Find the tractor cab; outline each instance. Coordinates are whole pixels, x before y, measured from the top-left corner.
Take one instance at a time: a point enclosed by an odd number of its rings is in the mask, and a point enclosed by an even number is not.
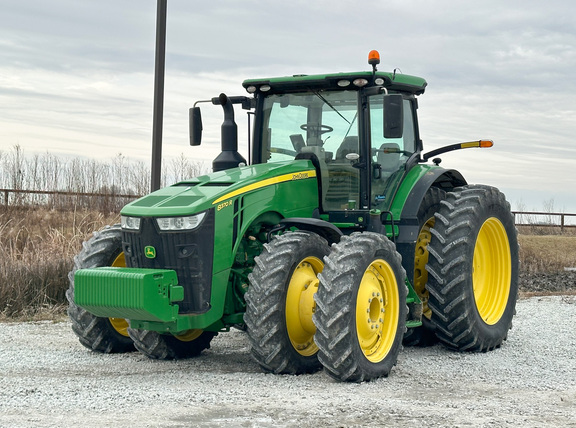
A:
[[[293,88],[258,94],[256,106],[258,122],[253,142],[253,163],[282,162],[297,159],[312,159],[319,172],[320,211],[324,213],[347,210],[364,209],[386,209],[411,157],[417,157],[420,149],[415,111],[416,104],[412,94],[389,93],[381,86],[367,86],[372,77],[364,78],[354,78],[356,85],[339,75],[334,87],[316,88],[310,85],[304,91],[295,79]],[[390,126],[386,120],[388,115],[396,118]],[[347,88],[340,86],[348,82]]]
[[[315,167],[318,184],[318,208],[320,217],[332,223],[354,228],[367,226],[365,214],[369,211],[389,212],[395,195],[405,175],[421,158],[422,145],[419,136],[416,110],[417,106],[416,96],[423,93],[427,84],[422,78],[402,74],[377,71],[376,66],[379,62],[378,52],[372,51],[369,58],[373,71],[311,75],[297,75],[284,77],[246,80],[242,84],[251,97],[228,97],[223,94],[210,102],[224,106],[225,118],[222,128],[222,152],[213,163],[214,172],[243,164],[288,163],[295,160],[309,159]],[[241,104],[244,109],[253,110],[253,134],[250,146],[251,157],[246,161],[237,152],[237,139],[232,104]],[[199,107],[195,106],[191,111],[191,145],[200,145],[202,127]]]

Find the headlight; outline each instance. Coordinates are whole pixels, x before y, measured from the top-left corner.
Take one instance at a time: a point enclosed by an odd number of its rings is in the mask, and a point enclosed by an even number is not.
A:
[[[198,227],[207,213],[204,212],[193,216],[179,217],[160,218],[156,218],[156,221],[160,230],[165,231],[173,231],[192,230]]]
[[[121,226],[123,229],[134,230],[139,230],[140,228],[141,218],[133,217],[121,216]]]

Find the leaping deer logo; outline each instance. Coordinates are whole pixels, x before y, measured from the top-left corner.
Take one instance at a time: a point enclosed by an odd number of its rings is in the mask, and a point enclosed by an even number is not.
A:
[[[146,258],[148,258],[152,259],[156,257],[156,249],[152,246],[146,246],[144,249]]]

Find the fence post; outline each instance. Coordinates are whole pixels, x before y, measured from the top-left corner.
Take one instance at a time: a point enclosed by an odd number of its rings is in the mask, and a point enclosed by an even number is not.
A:
[[[565,219],[565,215],[563,214],[561,214],[561,233],[562,235],[564,231]]]
[[[6,188],[4,191],[4,201],[7,208],[8,206],[8,198],[9,192]]]

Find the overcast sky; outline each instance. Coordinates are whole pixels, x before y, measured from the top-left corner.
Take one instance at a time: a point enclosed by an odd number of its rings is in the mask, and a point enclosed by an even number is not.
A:
[[[203,108],[205,139],[201,147],[189,147],[187,113],[193,102],[220,94],[245,95],[241,82],[247,78],[346,71],[368,70],[367,55],[372,48],[381,51],[380,70],[400,69],[404,73],[425,77],[429,86],[419,100],[420,129],[426,151],[453,143],[484,138],[495,140],[495,147],[486,150],[472,149],[442,155],[443,167],[459,169],[469,182],[495,185],[505,192],[514,208],[539,209],[552,200],[556,210],[576,213],[576,2],[566,0],[532,1],[487,0],[480,2],[454,1],[323,1],[204,1],[168,0],[166,83],[163,154],[168,159],[184,155],[210,162],[219,151],[221,109]],[[112,159],[117,154],[148,162],[151,154],[152,111],[156,0],[0,0],[0,151],[6,152],[18,143],[26,154],[45,153]],[[235,113],[240,127],[241,149],[245,154],[247,120],[240,109]]]

